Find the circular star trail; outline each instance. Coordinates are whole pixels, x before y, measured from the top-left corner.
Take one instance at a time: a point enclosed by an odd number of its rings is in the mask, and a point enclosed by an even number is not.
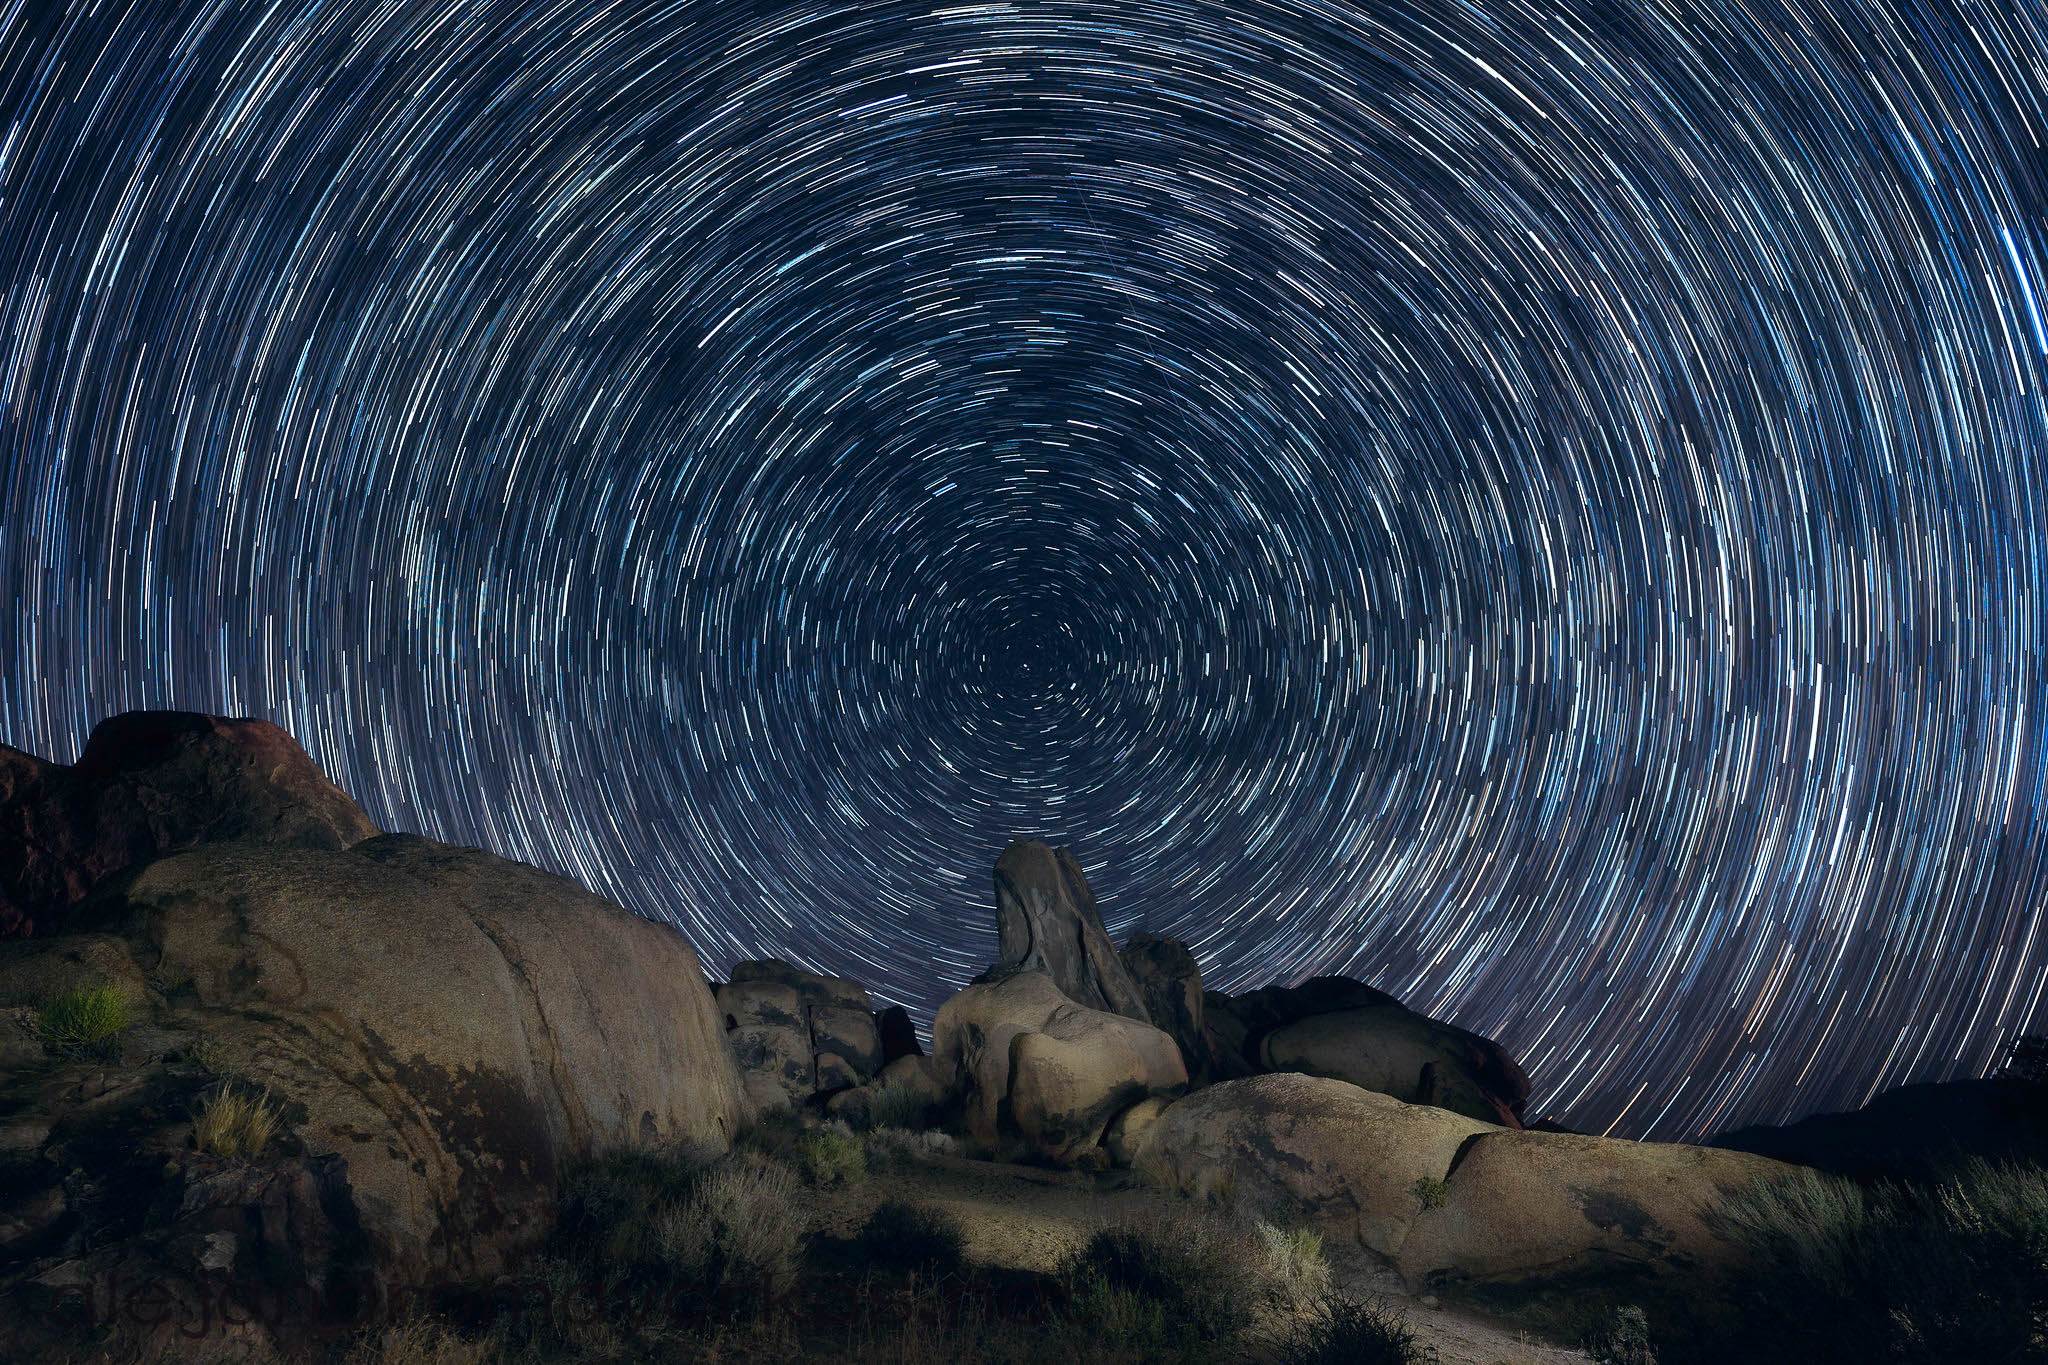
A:
[[[821,5],[12,0],[0,27],[0,740],[67,760],[103,714],[148,705],[266,716],[286,725],[380,822],[542,863],[684,930],[716,974],[740,957],[781,954],[927,1011],[994,955],[989,864],[1014,834],[1075,845],[1119,935],[1140,925],[1185,937],[1221,989],[1341,970],[1509,1044],[1538,1079],[1532,1109],[1596,1131],[1676,1137],[1860,1101],[1886,1084],[1983,1072],[2010,1031],[2042,1022],[2048,507],[2048,22],[2035,4],[1919,0],[1693,4],[984,2]]]

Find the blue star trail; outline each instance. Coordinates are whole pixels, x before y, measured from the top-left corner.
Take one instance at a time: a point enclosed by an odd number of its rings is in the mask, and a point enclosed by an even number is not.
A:
[[[2032,0],[1352,5],[1254,0],[813,5],[11,0],[0,28],[0,741],[68,761],[102,715],[152,705],[261,716],[283,723],[379,822],[546,865],[686,932],[716,975],[740,957],[783,955],[927,1012],[995,954],[988,868],[1013,834],[1075,845],[1118,937],[1140,925],[1186,938],[1218,989],[1344,971],[1510,1045],[1538,1082],[1530,1111],[1595,1131],[1676,1137],[1859,1102],[1889,1084],[1984,1072],[2011,1031],[2045,1022],[2048,735],[2048,13]]]

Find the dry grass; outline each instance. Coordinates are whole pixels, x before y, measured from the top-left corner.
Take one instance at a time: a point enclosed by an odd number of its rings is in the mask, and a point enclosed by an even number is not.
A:
[[[267,1089],[258,1096],[225,1086],[201,1101],[194,1115],[193,1128],[195,1142],[200,1150],[225,1160],[247,1160],[259,1155],[269,1144],[282,1125],[282,1110],[271,1102]]]
[[[444,1324],[423,1316],[410,1316],[367,1338],[349,1356],[349,1365],[488,1365],[498,1359],[500,1354],[492,1342],[466,1340]]]

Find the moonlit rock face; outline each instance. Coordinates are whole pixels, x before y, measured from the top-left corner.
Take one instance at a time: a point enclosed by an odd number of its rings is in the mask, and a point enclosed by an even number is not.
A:
[[[1151,1023],[1142,992],[1112,945],[1080,864],[1067,849],[1056,850],[1041,841],[1019,839],[1008,846],[995,867],[1000,957],[998,972],[1043,970],[1068,998],[1084,1006]]]

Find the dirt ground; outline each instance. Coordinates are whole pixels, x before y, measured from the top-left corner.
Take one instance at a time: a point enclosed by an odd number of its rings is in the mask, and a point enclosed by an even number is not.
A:
[[[1156,1209],[1164,1195],[1123,1175],[1100,1176],[946,1157],[908,1159],[860,1184],[823,1196],[818,1210],[823,1232],[849,1237],[881,1201],[892,1197],[943,1210],[957,1219],[967,1237],[966,1256],[981,1263],[1049,1272],[1100,1225]],[[1539,1340],[1512,1326],[1450,1303],[1432,1303],[1407,1295],[1398,1277],[1362,1247],[1325,1245],[1334,1285],[1354,1297],[1381,1296],[1405,1315],[1425,1351],[1433,1349],[1439,1365],[1586,1365],[1589,1359],[1583,1352]]]

